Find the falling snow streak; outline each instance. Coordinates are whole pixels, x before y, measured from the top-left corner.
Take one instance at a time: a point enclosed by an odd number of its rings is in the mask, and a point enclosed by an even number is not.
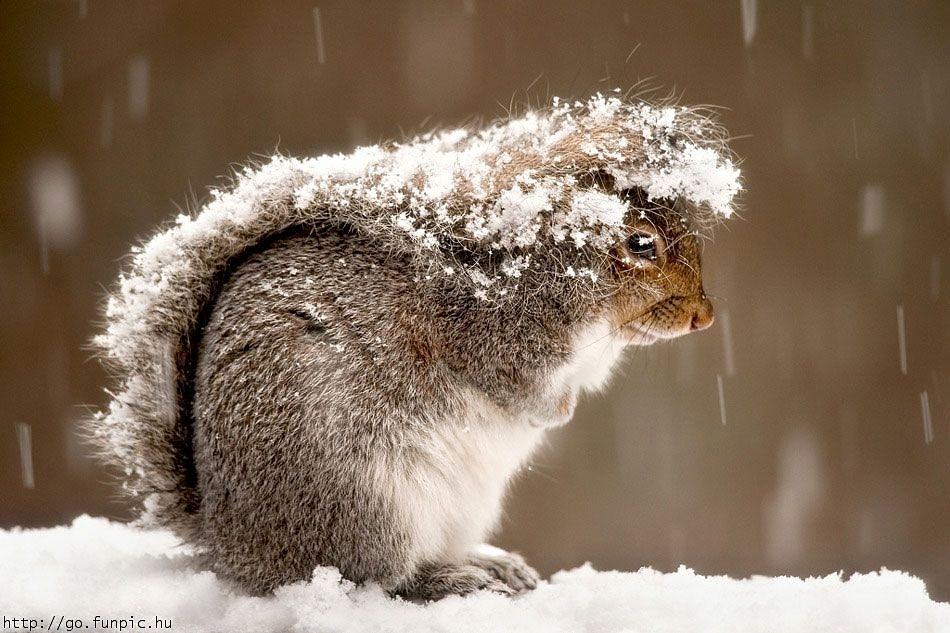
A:
[[[48,58],[48,77],[50,98],[56,101],[61,101],[63,94],[63,71],[62,50],[59,48],[54,48],[49,51]]]
[[[114,108],[114,101],[112,97],[106,97],[103,102],[102,107],[100,135],[100,147],[111,147],[113,136]]]
[[[370,138],[369,128],[366,119],[361,117],[351,117],[348,121],[348,134],[351,144],[357,146],[361,146],[367,144]]]
[[[36,225],[38,244],[40,252],[40,260],[41,270],[44,276],[49,275],[49,242],[47,234],[47,229],[45,223],[40,223]]]
[[[317,50],[317,60],[320,65],[325,64],[325,55],[324,38],[322,22],[321,11],[319,7],[313,7],[313,18]]]
[[[941,281],[941,261],[939,255],[934,255],[931,257],[930,270],[930,298],[935,301],[939,298]]]
[[[61,250],[72,247],[80,237],[82,221],[79,199],[79,185],[78,180],[70,163],[60,156],[53,155],[37,159],[30,172],[28,182],[32,215],[39,245],[43,273],[47,274],[49,270],[49,252],[51,248]]]
[[[31,428],[28,424],[20,423],[16,423],[16,430],[19,447],[21,466],[22,483],[25,488],[34,489],[34,476],[32,455]]]
[[[724,401],[724,382],[721,374],[717,374],[717,385],[721,423],[724,427],[727,424],[725,402]]]
[[[757,25],[757,0],[740,0],[743,32],[743,38],[746,46],[751,44],[755,36]]]
[[[88,0],[78,0],[78,17],[81,19],[85,19],[88,14]]]
[[[906,348],[904,306],[898,303],[897,308],[898,340],[899,344],[899,356],[901,373],[905,375],[907,374],[907,357]]]
[[[732,335],[730,313],[723,311],[720,317],[722,335],[724,362],[726,375],[732,377],[735,373],[735,367],[733,347],[733,339]]]
[[[128,66],[128,107],[131,118],[136,119],[142,118],[148,113],[149,103],[149,81],[150,67],[149,60],[145,56],[139,55],[130,60]]]
[[[878,234],[882,231],[884,225],[885,207],[885,193],[883,187],[878,184],[867,184],[862,190],[862,196],[861,205],[862,213],[860,234],[865,237]]]
[[[923,422],[925,443],[929,444],[933,442],[934,436],[928,392],[925,390],[920,393],[920,400]]]
[[[924,122],[928,130],[932,128],[934,121],[934,113],[933,98],[930,78],[927,70],[921,70],[921,93],[923,105]]]
[[[943,176],[943,194],[944,212],[948,221],[950,221],[950,160],[944,165]]]
[[[858,139],[856,123],[856,119],[852,116],[851,123],[852,130],[853,150],[854,158],[859,160],[858,143]]]
[[[805,5],[802,10],[802,48],[803,56],[806,61],[813,61],[814,57],[814,7],[810,5]]]
[[[463,5],[465,13],[469,15],[475,15],[476,9],[475,0],[463,0]]]

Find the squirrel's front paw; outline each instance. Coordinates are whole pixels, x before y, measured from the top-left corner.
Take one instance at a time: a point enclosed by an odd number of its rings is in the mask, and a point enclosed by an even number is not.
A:
[[[529,405],[529,416],[533,425],[537,427],[556,427],[565,425],[570,421],[576,408],[578,395],[576,389],[569,388],[559,393],[549,394]]]
[[[484,550],[472,554],[469,559],[469,563],[485,570],[494,578],[502,582],[513,590],[516,595],[536,588],[540,580],[538,572],[527,563],[521,555],[488,546]]]

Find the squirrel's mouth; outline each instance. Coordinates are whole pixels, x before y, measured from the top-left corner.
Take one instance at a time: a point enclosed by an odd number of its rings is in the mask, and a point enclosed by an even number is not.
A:
[[[698,298],[674,296],[653,305],[635,316],[623,320],[620,329],[626,334],[628,344],[644,346],[653,344],[658,341],[677,338],[698,330],[704,329],[712,323],[711,307],[704,296]],[[701,310],[692,304],[706,302]]]

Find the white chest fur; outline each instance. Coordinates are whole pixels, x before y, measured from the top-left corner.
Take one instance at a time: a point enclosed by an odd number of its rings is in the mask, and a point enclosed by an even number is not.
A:
[[[483,397],[472,393],[467,400],[473,404],[464,419],[456,421],[433,421],[424,435],[419,435],[412,454],[380,465],[376,481],[392,499],[409,531],[413,561],[458,561],[484,539],[497,523],[503,498],[510,478],[528,459],[543,435],[544,427],[533,423],[531,418],[513,419]],[[553,394],[570,393],[573,400],[579,391],[597,389],[604,385],[623,348],[623,342],[613,334],[605,321],[579,331],[571,359],[551,376],[549,384]]]
[[[605,386],[626,345],[623,337],[617,334],[606,320],[599,320],[579,331],[576,336],[571,360],[555,372],[552,377],[552,386],[553,390],[596,391]]]
[[[507,419],[493,406],[476,400],[477,404],[464,420],[444,425],[427,437],[413,466],[398,478],[396,493],[401,498],[412,537],[413,558],[418,561],[456,561],[462,558],[496,526],[505,492],[510,478],[527,460],[541,438],[543,430],[522,421]]]

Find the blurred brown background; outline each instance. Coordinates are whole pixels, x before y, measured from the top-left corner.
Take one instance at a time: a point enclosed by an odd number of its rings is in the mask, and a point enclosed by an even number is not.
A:
[[[645,79],[682,93],[686,102],[719,104],[745,165],[744,217],[721,228],[707,254],[707,288],[715,295],[719,319],[711,332],[633,354],[604,397],[589,398],[516,486],[497,544],[523,551],[545,573],[591,560],[599,569],[690,566],[703,573],[813,574],[892,567],[922,575],[937,598],[950,599],[950,5],[943,2],[620,2],[516,1],[376,2],[198,2],[66,0],[0,4],[0,483],[0,526],[52,525],[84,512],[127,517],[100,469],[87,458],[74,433],[83,404],[103,404],[104,374],[84,349],[103,293],[132,241],[206,191],[232,164],[275,149],[300,155],[339,151],[427,126],[501,115],[512,99],[580,96]]]

